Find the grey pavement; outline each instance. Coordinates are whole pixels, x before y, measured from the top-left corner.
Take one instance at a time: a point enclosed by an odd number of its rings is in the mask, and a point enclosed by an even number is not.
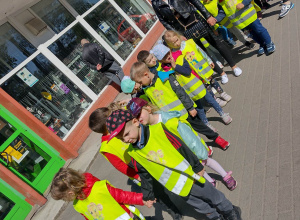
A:
[[[219,130],[220,135],[231,143],[229,149],[225,152],[215,146],[213,158],[219,162],[226,170],[232,170],[234,176],[238,182],[238,186],[234,191],[230,191],[219,181],[217,188],[223,192],[232,203],[241,207],[243,220],[274,220],[278,219],[291,220],[300,219],[300,156],[300,91],[300,68],[299,60],[300,48],[299,44],[300,18],[300,8],[296,2],[294,9],[283,19],[277,20],[280,9],[278,0],[269,2],[273,7],[264,12],[262,23],[268,30],[276,46],[276,52],[269,56],[257,57],[258,44],[254,50],[244,50],[239,44],[234,50],[237,63],[243,70],[243,74],[239,77],[234,77],[230,68],[224,67],[229,76],[229,83],[223,86],[224,90],[234,98],[224,108],[224,112],[229,112],[233,119],[232,124],[225,126],[221,121],[216,112],[212,111],[207,115],[213,126]],[[90,172],[101,179],[108,179],[114,186],[127,190],[139,191],[137,187],[133,185],[124,175],[120,173],[98,153],[89,157],[92,163],[82,170]],[[152,208],[139,207],[145,216],[156,216],[150,219],[160,219],[170,220],[171,216],[157,205],[156,209]],[[66,204],[56,216],[56,220],[70,219],[75,220],[84,219],[74,211],[71,204]],[[87,140],[93,149],[99,150],[100,136],[93,134]],[[195,213],[187,207],[184,214],[191,215],[184,220],[194,219]],[[180,207],[185,205],[179,202]],[[213,173],[211,170],[207,169],[209,173]],[[80,163],[76,167],[80,168]]]

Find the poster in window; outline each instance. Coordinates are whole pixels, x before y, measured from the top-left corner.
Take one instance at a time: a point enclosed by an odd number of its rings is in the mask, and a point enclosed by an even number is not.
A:
[[[104,33],[107,33],[110,28],[110,27],[106,22],[102,22],[99,26],[100,30]]]
[[[34,75],[29,72],[27,68],[23,67],[16,75],[29,86],[32,87],[35,83],[39,81]]]

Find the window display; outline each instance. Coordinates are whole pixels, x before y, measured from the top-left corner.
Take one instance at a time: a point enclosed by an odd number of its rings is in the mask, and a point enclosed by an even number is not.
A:
[[[80,15],[84,13],[99,1],[100,0],[66,0],[76,11]]]
[[[14,68],[36,51],[36,48],[30,43],[18,32],[8,23],[7,22],[0,26],[0,40],[1,38],[0,45],[0,78],[1,78],[11,71]]]
[[[0,146],[13,134],[16,129],[9,123],[6,120],[0,116]]]
[[[10,211],[15,205],[15,203],[10,200],[10,199],[0,192],[0,219],[4,219],[8,214]]]
[[[63,138],[89,106],[92,101],[75,85],[51,63],[42,55],[40,54],[23,68],[15,75],[1,85],[2,88],[29,111],[52,131],[60,137]]]
[[[102,3],[94,10],[84,18],[98,33],[124,60],[129,56],[133,49],[137,46],[141,39],[141,37],[133,28],[107,0]]]

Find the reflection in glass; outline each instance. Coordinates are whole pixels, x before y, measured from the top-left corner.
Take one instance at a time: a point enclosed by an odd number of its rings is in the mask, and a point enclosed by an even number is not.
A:
[[[152,26],[156,20],[156,16],[154,12],[149,5],[145,1],[141,0],[129,0],[131,1],[125,0],[115,0],[115,1],[122,10],[132,19],[145,35]]]
[[[92,101],[75,85],[51,63],[42,55],[40,54],[17,73],[0,86],[10,95],[21,104],[52,131],[62,138],[64,137],[88,107]]]
[[[66,33],[59,39],[49,46],[49,48],[62,62],[72,70],[72,72],[97,94],[99,94],[104,87],[109,83],[109,79],[99,72],[91,69],[84,63],[81,55],[82,53],[82,49],[80,43],[81,39],[85,38],[90,40],[90,42],[95,41],[81,25],[77,24]]]
[[[105,1],[98,6],[98,7],[85,17],[85,19],[98,33],[123,59],[126,59],[134,48],[140,41],[141,37],[120,14],[109,2],[105,0]]]
[[[8,23],[7,22],[0,26],[0,78],[1,78],[11,71],[14,68],[23,61],[36,51],[36,48],[30,43],[18,32]]]
[[[84,13],[99,1],[100,0],[66,0],[76,11],[80,15]]]
[[[6,120],[0,116],[0,146],[13,134],[16,129],[9,123]]]
[[[4,219],[8,214],[13,207],[14,207],[15,203],[10,200],[10,199],[0,192],[0,219]]]
[[[3,151],[8,154],[2,154],[1,157],[4,161],[9,161],[8,167],[12,168],[31,182],[33,182],[42,170],[47,164],[51,158],[50,156],[41,149],[25,136],[21,134]]]
[[[54,31],[56,33],[60,32],[64,29],[76,19],[71,15],[71,13],[67,11],[61,3],[57,0],[42,0],[30,8]]]

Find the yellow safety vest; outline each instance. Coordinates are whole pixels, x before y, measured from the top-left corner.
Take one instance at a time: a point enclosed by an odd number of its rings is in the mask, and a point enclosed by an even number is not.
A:
[[[211,45],[206,41],[206,39],[202,37],[203,38],[200,38],[201,43],[202,43],[205,48],[207,48]]]
[[[236,9],[236,5],[243,2],[241,1],[243,0],[223,0],[223,1],[219,3],[222,7],[225,13],[228,17],[233,25],[237,27],[239,29],[243,29],[249,25],[250,24],[254,22],[257,18],[256,10],[252,4],[250,4],[244,7],[243,9],[239,10]]]
[[[253,1],[255,0],[252,0],[251,3],[251,5],[252,3],[256,11],[257,12],[261,11],[261,8]]]
[[[197,46],[193,39],[188,39],[190,40],[185,41],[185,46],[183,50],[182,49],[182,53],[185,57],[185,58],[189,63],[192,69],[204,80],[209,84],[209,82],[208,78],[213,75],[214,71],[211,68],[208,63],[200,52],[198,52]]]
[[[133,148],[132,145],[129,149],[129,154],[150,173],[153,177],[170,191],[176,194],[184,197],[189,194],[195,180],[205,184],[205,179],[194,173],[191,166],[188,162],[174,147],[170,142],[166,136],[162,126],[162,122],[157,124],[149,126],[150,131],[150,135],[147,143],[145,147],[141,149]]]
[[[168,111],[176,110],[180,112],[182,117],[186,119],[188,117],[188,113],[181,101],[178,98],[176,94],[173,90],[168,79],[164,82],[163,83],[159,77],[158,77],[154,85],[151,86],[144,89],[145,93],[154,105],[155,105],[163,111],[167,112]]]
[[[72,203],[75,210],[83,215],[90,220],[96,220],[94,219],[101,220],[107,219],[116,220],[133,220],[130,216],[119,204],[111,195],[109,192],[106,183],[110,184],[107,180],[97,181],[93,186],[89,196],[83,200],[76,200]],[[139,211],[137,212],[135,207],[126,205],[128,209],[132,211],[133,213],[137,213],[140,218],[144,220],[145,219]]]
[[[184,88],[186,92],[194,102],[202,98],[206,95],[206,89],[204,85],[201,80],[200,80],[195,76],[191,73],[190,76],[186,76],[179,74],[175,74],[176,78],[180,85]],[[180,55],[176,60],[176,64],[181,65],[181,67],[183,63],[185,58],[184,59],[184,55]]]

